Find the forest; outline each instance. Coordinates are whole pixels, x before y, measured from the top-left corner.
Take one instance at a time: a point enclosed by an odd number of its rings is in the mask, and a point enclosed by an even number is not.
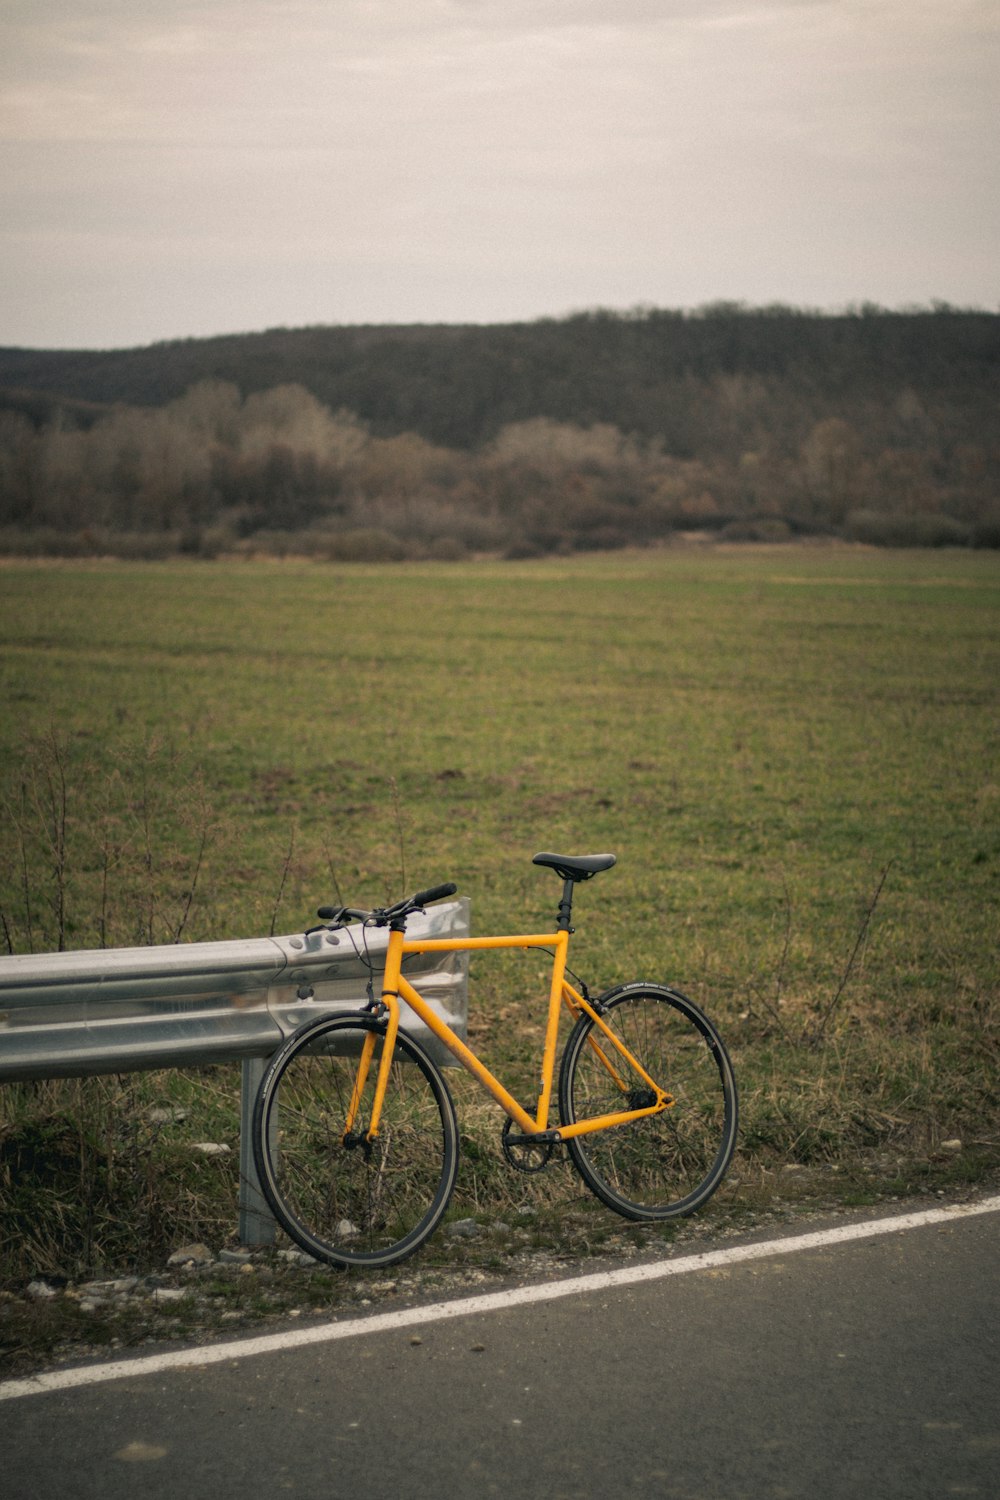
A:
[[[0,349],[0,552],[9,555],[205,556],[297,553],[334,560],[526,556],[664,544],[681,535],[764,542],[824,535],[888,546],[1000,546],[1000,314],[946,307],[893,312],[869,306],[839,314],[721,304],[690,312],[650,309],[590,312],[512,325],[319,327],[177,341],[122,352]]]

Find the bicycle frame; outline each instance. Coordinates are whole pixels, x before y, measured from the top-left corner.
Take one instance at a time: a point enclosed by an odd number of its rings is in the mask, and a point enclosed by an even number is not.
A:
[[[565,979],[569,932],[476,938],[407,940],[403,929],[394,927],[390,932],[380,1001],[388,1012],[386,1039],[380,1062],[367,1138],[376,1138],[398,1030],[401,1000],[409,1006],[426,1026],[478,1080],[527,1136],[557,1141],[629,1123],[661,1113],[675,1103],[674,1098],[646,1073],[636,1058],[604,1022],[600,1012]],[[402,959],[409,954],[434,952],[498,950],[508,948],[554,950],[547,1022],[542,1057],[541,1088],[534,1120],[446,1022],[442,1021],[401,973]],[[653,1104],[548,1128],[561,1007],[564,1003],[573,1015],[587,1014],[611,1046],[607,1051],[591,1035],[590,1042],[602,1063],[625,1093],[626,1083],[608,1050],[613,1049],[656,1096]],[[363,1047],[345,1131],[351,1134],[370,1068],[376,1042],[375,1034],[369,1034]]]

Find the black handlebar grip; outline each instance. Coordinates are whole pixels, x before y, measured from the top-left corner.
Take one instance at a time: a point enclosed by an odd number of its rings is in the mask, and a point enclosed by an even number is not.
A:
[[[412,905],[421,907],[432,902],[454,895],[457,891],[457,885],[447,882],[418,893],[412,898]]]
[[[324,906],[317,909],[317,916],[323,920],[329,920],[338,916],[341,909],[328,906]]]

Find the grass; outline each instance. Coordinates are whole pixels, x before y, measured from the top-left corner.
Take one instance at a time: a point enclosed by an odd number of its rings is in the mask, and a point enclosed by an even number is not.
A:
[[[529,862],[537,848],[616,851],[618,868],[579,890],[572,964],[595,988],[641,976],[673,982],[708,1009],[730,1045],[742,1091],[744,1129],[736,1169],[714,1212],[739,1213],[781,1196],[873,1194],[974,1179],[999,1163],[996,904],[1000,888],[1000,574],[992,554],[791,548],[645,552],[521,563],[334,567],[306,563],[18,564],[0,572],[5,829],[0,860],[0,908],[14,949],[230,937],[300,929],[323,900],[371,903],[449,878],[471,897],[476,932],[550,924],[558,883]],[[182,1238],[233,1238],[236,1162],[194,1163],[191,1140],[237,1141],[235,1074],[223,1070],[7,1087],[0,1102],[0,1269],[9,1285],[38,1271],[149,1261]],[[569,1224],[582,1202],[569,1171],[514,1179],[499,1160],[499,1121],[455,1076],[465,1153],[455,1214],[499,1215],[527,1202]],[[539,980],[520,957],[474,959],[470,1032],[489,1063],[532,1096],[540,1011]],[[153,1127],[148,1112],[166,1098],[185,1120]]]

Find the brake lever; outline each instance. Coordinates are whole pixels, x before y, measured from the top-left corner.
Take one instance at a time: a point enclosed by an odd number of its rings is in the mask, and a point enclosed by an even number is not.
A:
[[[330,924],[321,924],[305,929],[303,936],[308,937],[319,932],[326,932],[331,934],[335,934],[344,929],[345,924],[339,923],[334,923]]]

